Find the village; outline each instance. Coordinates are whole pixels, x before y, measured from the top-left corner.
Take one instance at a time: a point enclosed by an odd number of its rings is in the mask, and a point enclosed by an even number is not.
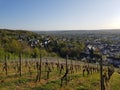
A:
[[[55,35],[57,38],[58,36],[57,41],[61,41],[66,42],[68,46],[72,48],[76,46],[72,45],[77,42],[78,44],[82,42],[84,43],[85,47],[84,51],[83,52],[87,54],[90,54],[89,49],[93,49],[94,53],[98,53],[102,55],[103,60],[103,64],[106,65],[112,65],[118,68],[120,67],[120,38],[119,34],[120,32],[118,31],[112,32],[114,31],[109,30],[107,31],[73,31],[75,32],[71,31],[67,31],[61,32],[63,31],[56,33],[58,32],[51,32],[50,31],[51,35]],[[90,56],[89,55],[86,57],[80,59],[83,60],[83,61],[87,59],[90,59]],[[93,60],[95,62],[96,62],[94,57]]]

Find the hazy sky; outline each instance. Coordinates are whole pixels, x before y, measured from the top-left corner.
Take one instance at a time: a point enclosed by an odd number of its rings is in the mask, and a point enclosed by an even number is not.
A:
[[[75,30],[94,29],[110,29],[114,28],[116,29],[120,28],[120,0],[0,0],[0,28],[20,29],[37,30]]]

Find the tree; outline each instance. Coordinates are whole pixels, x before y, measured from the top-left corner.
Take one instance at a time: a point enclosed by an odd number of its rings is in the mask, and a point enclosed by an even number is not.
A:
[[[35,47],[37,48],[34,48],[33,53],[33,57],[36,58],[40,55],[40,51],[39,48]]]
[[[20,47],[20,43],[17,41],[13,39],[12,39],[7,43],[5,44],[5,48],[4,46],[6,52],[14,53],[18,53],[21,49]]]

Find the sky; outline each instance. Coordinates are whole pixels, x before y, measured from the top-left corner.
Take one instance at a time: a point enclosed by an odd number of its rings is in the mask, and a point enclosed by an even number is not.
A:
[[[108,29],[120,29],[120,0],[0,0],[0,28],[16,29],[31,30],[89,30]]]

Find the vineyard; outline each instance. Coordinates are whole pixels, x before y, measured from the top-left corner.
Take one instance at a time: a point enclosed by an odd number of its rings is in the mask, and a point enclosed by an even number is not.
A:
[[[94,0],[91,2],[93,0],[0,0],[0,90],[120,90],[120,12],[120,0]]]
[[[92,64],[85,62],[81,62],[78,60],[70,60],[68,56],[67,55],[66,59],[50,57],[42,57],[41,54],[39,58],[30,58],[22,59],[22,55],[20,55],[18,59],[13,60],[9,60],[6,56],[5,59],[6,60],[1,60],[0,65],[0,89],[3,90],[100,90],[100,68],[98,64]],[[109,82],[104,81],[106,90],[119,90],[120,88],[119,84],[120,82],[120,75],[116,72],[114,72],[109,81]],[[104,66],[103,69],[104,73],[105,72],[107,71],[107,67]]]
[[[100,31],[94,32],[75,31],[74,33],[69,31],[65,33],[66,32],[40,32],[36,33],[27,31],[17,30],[19,31],[12,30],[8,30],[4,29],[6,30],[0,30],[0,90],[120,90],[120,85],[119,87],[120,79],[120,71],[119,67],[120,63],[119,52],[120,48],[118,40],[119,39],[113,40],[114,36],[120,38],[118,33],[114,33],[104,32]]]

